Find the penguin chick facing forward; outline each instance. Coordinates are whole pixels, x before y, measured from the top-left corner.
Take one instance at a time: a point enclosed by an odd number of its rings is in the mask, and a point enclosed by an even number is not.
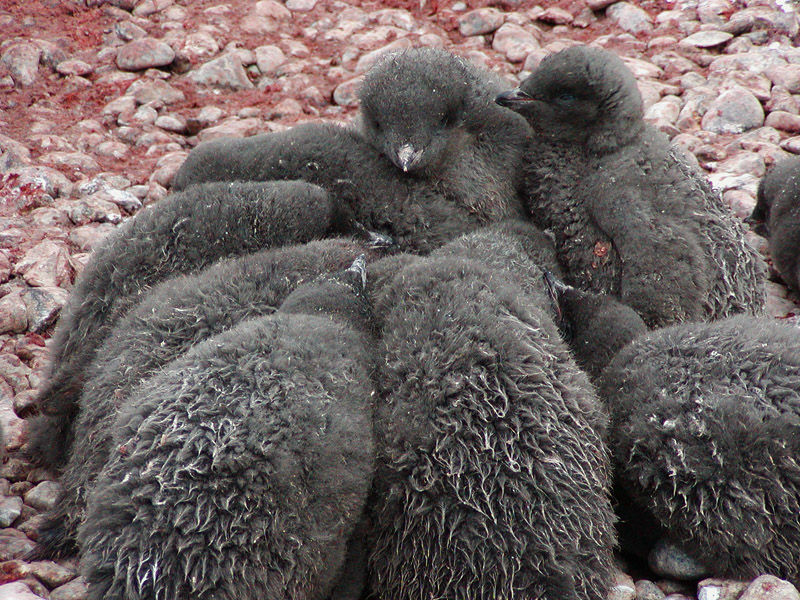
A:
[[[483,214],[494,219],[510,216],[506,203],[518,196],[523,153],[529,131],[523,119],[504,110],[494,103],[494,98],[507,84],[491,72],[481,69],[445,50],[434,48],[415,48],[388,54],[369,70],[359,91],[360,109],[356,125],[367,141],[405,173],[430,180],[440,192],[458,199],[477,214]]]
[[[746,221],[756,226],[755,231],[767,237],[770,255],[775,269],[789,288],[796,294],[800,294],[800,157],[793,157],[781,161],[774,165],[760,182],[757,194],[757,203],[751,215]]]
[[[384,233],[395,241],[399,250],[423,255],[464,233],[490,222],[524,215],[521,195],[523,151],[530,129],[523,118],[494,104],[493,97],[505,86],[490,74],[443,50],[415,49],[388,56],[369,71],[360,90],[362,104],[356,127],[341,127],[328,123],[304,123],[286,131],[239,139],[222,139],[199,145],[189,155],[174,179],[175,190],[208,180],[248,180],[301,179],[320,185],[333,197],[344,197],[356,220],[369,230]]]
[[[36,554],[38,558],[55,558],[74,554],[77,529],[84,517],[86,497],[112,450],[113,426],[117,412],[125,405],[136,386],[194,346],[233,327],[244,320],[272,314],[296,287],[322,274],[346,268],[363,250],[360,245],[340,238],[263,251],[219,262],[198,273],[168,279],[149,290],[141,301],[121,318],[100,347],[94,360],[87,369],[87,380],[80,397],[79,409],[75,423],[63,423],[63,417],[42,416],[31,422],[29,445],[39,446],[37,453],[60,451],[62,447],[53,448],[54,432],[68,427],[68,458],[60,477],[64,492],[55,507],[47,512],[38,530]]]
[[[764,285],[765,265],[755,250],[746,242],[744,228],[733,219],[703,176],[681,158],[666,136],[643,120],[642,100],[632,73],[614,53],[584,46],[574,46],[544,58],[539,66],[517,89],[498,95],[497,102],[525,116],[534,131],[528,151],[526,170],[526,193],[532,220],[555,234],[559,258],[568,282],[586,290],[611,293],[636,310],[651,328],[687,321],[714,319],[738,313],[761,314],[767,298]]]
[[[592,364],[601,374],[597,381],[598,392],[611,416],[609,440],[618,487],[629,496],[639,513],[632,520],[653,520],[666,536],[715,576],[749,580],[766,572],[800,585],[800,333],[796,328],[770,319],[741,315],[709,323],[683,324],[645,333],[643,321],[636,327],[637,314],[607,295],[598,296],[565,285],[557,292],[563,316],[584,343],[571,346],[584,364]],[[602,354],[605,349],[617,347],[623,346],[614,356]],[[626,344],[619,333],[623,331],[632,332]]]
[[[613,521],[608,494],[607,452],[600,438],[605,419],[586,376],[574,364],[551,319],[505,269],[469,256],[479,246],[510,258],[516,247],[520,262],[524,262],[523,245],[512,239],[510,248],[500,248],[505,238],[499,234],[493,243],[472,243],[461,237],[430,256],[411,262],[380,290],[375,301],[376,316],[383,323],[383,361],[378,380],[380,399],[376,406],[375,425],[378,459],[370,506],[373,534],[370,559],[370,588],[376,597],[397,600],[428,600],[432,598],[469,598],[477,600],[508,600],[521,597],[548,600],[606,600],[611,580],[611,551],[614,544]]]
[[[348,539],[362,514],[373,472],[372,395],[371,383],[372,355],[368,305],[363,294],[364,265],[356,263],[352,269],[296,289],[273,315],[249,320],[194,347],[144,383],[121,410],[114,426],[115,448],[89,497],[86,521],[80,529],[81,570],[87,581],[89,600],[197,600],[328,599],[343,569]]]
[[[140,212],[107,237],[95,251],[73,287],[54,334],[49,370],[33,408],[47,415],[57,415],[66,422],[73,420],[85,376],[85,370],[116,320],[141,298],[142,291],[171,276],[198,270],[223,258],[246,254],[267,248],[317,239],[338,228],[340,213],[323,188],[299,181],[277,181],[265,183],[209,183],[172,195]],[[55,432],[49,443],[57,451],[33,457],[35,461],[54,466],[52,460],[61,461],[65,454],[57,448],[66,446],[65,432]]]

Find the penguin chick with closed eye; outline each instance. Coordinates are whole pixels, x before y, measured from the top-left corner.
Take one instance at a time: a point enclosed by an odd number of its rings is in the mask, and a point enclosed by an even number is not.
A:
[[[755,231],[764,235],[768,240],[769,252],[775,269],[786,284],[795,294],[800,294],[800,157],[791,157],[776,163],[760,182],[757,194],[757,203],[747,222],[755,226]]]
[[[609,439],[617,487],[632,500],[633,521],[654,521],[667,538],[714,576],[748,580],[766,572],[800,585],[800,333],[797,328],[768,318],[739,315],[709,323],[686,323],[648,332],[634,311],[618,303],[613,297],[585,292],[563,285],[554,292],[572,333],[571,346],[581,364],[588,364],[597,377],[597,390],[610,415]]]
[[[38,530],[36,558],[57,558],[74,554],[77,529],[84,518],[86,497],[112,450],[113,424],[117,413],[141,381],[150,377],[167,364],[206,339],[230,329],[242,321],[274,313],[289,294],[298,286],[328,272],[343,269],[364,251],[360,245],[344,239],[331,239],[264,251],[218,262],[197,273],[170,278],[149,290],[139,304],[129,310],[109,333],[86,371],[86,383],[81,394],[76,421],[69,426],[68,457],[60,477],[64,492],[54,508],[47,512]],[[42,416],[31,422],[30,443],[50,448],[54,430],[68,426],[57,422],[63,418]]]
[[[170,196],[140,212],[109,235],[93,253],[88,264],[77,279],[59,319],[50,353],[49,369],[36,401],[25,416],[31,416],[34,410],[57,418],[58,429],[44,439],[33,460],[51,467],[60,467],[66,455],[69,424],[74,418],[87,367],[114,324],[153,285],[172,276],[199,270],[223,258],[242,255],[267,248],[310,241],[347,228],[349,221],[323,188],[301,181],[274,181],[270,182],[229,182],[207,183]]]
[[[364,264],[357,259],[352,268],[296,288],[275,314],[244,321],[234,328],[198,344],[143,383],[120,410],[113,428],[114,449],[89,496],[86,521],[80,529],[81,571],[88,582],[88,600],[155,600],[268,599],[321,600],[331,597],[345,566],[348,541],[362,516],[374,469],[371,374],[374,367],[369,305],[364,294]],[[349,599],[358,600],[359,592],[348,586]]]
[[[687,321],[714,319],[740,313],[763,314],[766,298],[764,282],[765,266],[757,252],[746,242],[744,228],[733,219],[703,176],[681,158],[666,136],[644,121],[641,96],[632,73],[614,53],[584,46],[574,46],[544,58],[539,67],[514,90],[498,95],[497,102],[524,116],[534,131],[529,147],[526,166],[526,192],[531,217],[540,227],[554,231],[560,261],[568,281],[584,290],[610,293],[636,310],[651,328]]]

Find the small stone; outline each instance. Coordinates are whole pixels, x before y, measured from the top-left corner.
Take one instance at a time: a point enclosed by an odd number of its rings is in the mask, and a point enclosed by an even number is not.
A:
[[[735,87],[724,93],[712,103],[702,119],[703,129],[717,133],[740,133],[764,125],[764,110],[757,98],[748,90],[742,87]]]
[[[253,7],[255,14],[277,20],[291,20],[291,11],[281,3],[274,0],[261,0],[256,2]]]
[[[25,496],[25,503],[42,512],[50,511],[55,505],[63,493],[64,488],[60,483],[53,481],[43,481],[28,492]]]
[[[188,75],[189,79],[199,84],[213,87],[226,88],[234,90],[253,89],[254,85],[249,79],[239,57],[232,52],[205,63]]]
[[[745,219],[750,215],[755,207],[755,197],[743,190],[731,189],[723,193],[723,201],[725,205],[729,207],[732,213],[740,219]]]
[[[35,544],[21,532],[15,529],[6,528],[0,531],[0,560],[5,561],[10,560],[21,559],[33,549]]]
[[[334,89],[333,96],[333,100],[338,106],[349,107],[357,106],[359,101],[358,98],[358,91],[363,81],[363,76],[348,80],[340,84]]]
[[[136,81],[129,86],[126,91],[126,96],[121,97],[119,100],[126,97],[133,97],[138,104],[147,104],[153,102],[159,102],[165,105],[171,104],[185,100],[185,94],[166,82],[158,79],[151,79],[143,78]]]
[[[532,33],[518,25],[508,22],[499,28],[495,33],[492,45],[494,50],[505,55],[510,62],[521,62],[525,60],[529,53],[539,48],[541,46]]]
[[[109,223],[91,223],[73,228],[69,235],[69,240],[78,248],[83,252],[90,252],[99,245],[108,234],[115,230],[115,226]],[[146,186],[142,186],[145,190],[146,195]]]
[[[648,563],[653,572],[661,576],[682,581],[698,579],[707,574],[707,569],[675,545],[662,539],[658,541],[649,553]]]
[[[28,327],[27,316],[27,308],[21,297],[21,291],[14,291],[0,298],[0,334],[13,333],[21,333],[26,331]]]
[[[619,0],[586,0],[586,5],[593,11],[598,11],[603,9],[618,1]]]
[[[190,34],[186,36],[182,49],[182,53],[189,59],[207,58],[215,55],[220,51],[220,47],[214,36],[204,31],[198,31]]]
[[[800,133],[800,116],[782,111],[772,111],[765,119],[764,125],[783,131],[795,134]]]
[[[636,600],[663,600],[665,596],[664,592],[654,583],[648,580],[640,580],[635,583],[636,595]]]
[[[35,287],[53,287],[68,286],[71,282],[73,272],[69,262],[69,253],[66,247],[51,240],[44,240],[25,253],[15,266],[15,272],[23,277],[28,284]]]
[[[87,586],[83,577],[82,576],[76,578],[62,586],[59,587],[51,591],[50,596],[50,600],[84,600],[87,596]]]
[[[30,563],[29,567],[34,576],[49,588],[61,586],[75,578],[76,574],[74,569],[68,568],[51,561],[38,561]]]
[[[800,600],[800,594],[796,588],[789,582],[770,575],[762,575],[754,580],[744,591],[738,600]]]
[[[774,85],[778,85],[787,89],[789,93],[796,94],[800,94],[800,64],[788,64],[786,65],[776,65],[767,69],[766,74]]]
[[[132,11],[134,16],[141,17],[146,17],[162,11],[173,4],[173,0],[140,0]]]
[[[575,17],[568,11],[558,7],[549,7],[537,16],[535,20],[554,25],[568,25],[572,23]]]
[[[156,164],[156,169],[150,179],[165,187],[169,187],[176,173],[185,160],[187,155],[186,151],[179,151],[167,154],[161,157]]]
[[[652,20],[647,12],[641,8],[631,3],[625,2],[618,2],[609,6],[606,10],[606,16],[623,30],[633,34],[652,32],[653,26]]]
[[[124,41],[130,41],[147,37],[147,31],[141,27],[130,21],[122,21],[115,24],[115,33]]]
[[[276,75],[279,67],[285,63],[287,59],[283,52],[278,46],[271,45],[261,46],[255,49],[256,64],[260,72],[265,75],[272,76]]]
[[[209,141],[213,139],[224,137],[247,137],[259,133],[262,128],[262,120],[255,118],[242,119],[234,118],[230,118],[216,126],[207,128],[198,133],[197,138],[199,142]]]
[[[460,35],[467,37],[486,34],[496,31],[503,23],[505,19],[504,13],[494,8],[481,8],[469,12],[458,18]]]
[[[86,198],[71,202],[65,209],[71,221],[77,225],[82,225],[91,222],[100,222],[119,223],[123,219],[119,209],[116,205],[100,196],[93,195]]]
[[[67,76],[71,75],[82,76],[88,75],[94,72],[94,70],[92,66],[84,61],[76,59],[71,59],[60,62],[56,67],[56,71],[60,74]]]
[[[37,45],[30,43],[19,43],[8,46],[0,56],[0,62],[6,66],[11,76],[16,84],[22,86],[30,86],[36,81],[41,54],[41,50]]]
[[[22,299],[26,306],[28,326],[26,330],[36,333],[40,333],[54,323],[61,309],[66,303],[69,294],[68,290],[56,287],[37,287],[24,290],[22,294]]]
[[[793,154],[800,154],[800,136],[795,136],[786,139],[780,142],[780,147],[788,152],[790,152]]]
[[[631,577],[619,570],[616,570],[615,575],[615,580],[607,596],[607,600],[636,600],[636,594],[634,581]]]
[[[750,582],[727,580],[712,578],[698,582],[698,590],[697,594],[698,600],[737,600]]]
[[[685,38],[679,42],[679,46],[688,47],[705,48],[709,48],[721,45],[728,42],[734,36],[730,33],[721,31],[708,30],[695,33]]]
[[[155,126],[165,130],[177,133],[182,133],[186,132],[186,123],[180,117],[173,115],[161,115],[156,118],[154,122]]]
[[[0,527],[5,528],[10,526],[17,518],[21,513],[23,505],[23,500],[18,496],[4,497],[6,496],[0,496]]]
[[[317,0],[287,0],[285,4],[288,9],[292,11],[303,12],[307,12],[312,10],[316,6]]]
[[[175,52],[170,46],[162,41],[151,38],[144,38],[131,41],[118,50],[116,58],[116,66],[123,71],[141,71],[146,69],[166,66],[172,63],[175,58]]]
[[[680,113],[680,107],[673,102],[662,100],[651,105],[645,112],[644,119],[651,120],[662,120],[672,124],[676,122]]]
[[[20,581],[16,581],[16,582],[0,585],[0,600],[43,600],[43,597],[33,593],[29,587]]]
[[[100,167],[95,160],[90,156],[81,152],[67,152],[55,151],[42,155],[39,160],[44,163],[69,167],[81,170],[95,170]]]

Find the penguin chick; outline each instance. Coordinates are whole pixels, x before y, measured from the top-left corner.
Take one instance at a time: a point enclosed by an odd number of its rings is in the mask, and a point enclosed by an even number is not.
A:
[[[368,142],[405,173],[429,179],[442,193],[458,198],[475,212],[498,216],[509,216],[508,210],[499,211],[508,200],[517,196],[521,180],[522,157],[529,130],[523,119],[497,106],[492,100],[507,84],[491,72],[481,69],[445,50],[434,48],[415,48],[388,54],[368,71],[359,92],[360,105],[357,126]]]
[[[559,257],[568,282],[584,290],[610,293],[636,310],[651,328],[687,321],[713,319],[740,313],[763,314],[766,299],[764,262],[746,241],[744,228],[734,220],[702,174],[688,165],[670,144],[667,137],[643,120],[642,100],[632,73],[612,52],[575,45],[543,59],[539,67],[515,90],[498,95],[497,102],[525,116],[534,131],[526,161],[526,194],[533,221],[554,233]]]
[[[748,580],[767,572],[800,585],[800,402],[800,334],[795,327],[764,318],[740,315],[710,323],[682,324],[637,335],[631,331],[630,339],[603,368],[596,387],[611,416],[609,439],[618,486],[629,496],[641,520],[654,520],[671,541],[715,576]],[[558,296],[573,333],[580,328],[574,351],[602,356],[603,350],[618,346],[635,315],[611,298],[571,290]],[[601,327],[595,327],[600,317],[608,321]]]
[[[363,265],[296,289],[274,315],[249,320],[196,346],[141,385],[120,412],[114,427],[114,450],[89,497],[86,521],[80,530],[81,570],[88,584],[88,600],[315,599],[328,599],[342,571],[348,540],[362,514],[374,467],[371,372],[372,354],[368,308],[363,295]]]
[[[108,236],[96,250],[75,284],[60,317],[53,341],[49,370],[32,409],[68,421],[73,420],[85,376],[85,370],[116,320],[138,301],[143,290],[173,275],[196,271],[223,258],[251,253],[258,250],[325,237],[330,231],[339,229],[341,214],[322,188],[304,182],[276,181],[265,183],[209,183],[169,196],[160,202],[143,210]],[[66,445],[65,432],[58,432],[48,444],[56,451],[32,457],[37,462],[54,466],[63,459],[64,452],[57,449]]]
[[[530,129],[524,119],[493,104],[492,98],[504,86],[492,75],[443,50],[414,49],[387,57],[369,71],[360,91],[363,106],[355,127],[342,127],[328,123],[300,124],[286,131],[239,139],[216,140],[195,147],[175,176],[173,187],[180,190],[196,183],[213,180],[249,180],[302,179],[319,185],[351,208],[353,218],[367,229],[391,236],[399,250],[423,255],[464,233],[490,222],[525,215],[521,197],[523,152]],[[399,146],[406,146],[402,156],[408,159],[404,169]]]
[[[245,256],[218,262],[198,273],[171,278],[149,290],[138,305],[121,318],[100,347],[94,360],[87,368],[87,382],[80,396],[79,410],[74,424],[63,424],[63,417],[42,417],[31,423],[30,444],[52,449],[53,432],[68,427],[67,441],[68,457],[60,478],[64,491],[56,506],[45,514],[45,519],[38,529],[36,559],[56,558],[76,553],[75,538],[78,526],[84,519],[86,497],[112,450],[113,426],[117,413],[126,403],[137,385],[204,340],[230,329],[244,320],[272,314],[296,287],[324,273],[345,268],[363,251],[360,245],[340,238],[258,252]]]
[[[800,294],[800,157],[793,157],[781,161],[774,165],[759,184],[756,207],[746,221],[756,226],[756,233],[762,233],[768,240],[768,246],[774,268],[789,288],[796,294]]]
[[[524,597],[547,600],[606,599],[611,579],[611,550],[614,544],[613,521],[608,497],[607,458],[597,421],[603,417],[591,386],[569,356],[549,315],[505,271],[442,249],[408,264],[381,290],[375,301],[375,313],[384,325],[382,341],[384,357],[377,380],[380,395],[375,418],[378,463],[370,503],[373,532],[370,560],[371,591],[378,597],[399,600],[442,598],[506,599]],[[468,249],[473,245],[460,239],[451,243]]]

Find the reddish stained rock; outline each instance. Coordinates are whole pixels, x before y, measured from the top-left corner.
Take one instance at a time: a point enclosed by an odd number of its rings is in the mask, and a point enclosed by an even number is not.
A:
[[[27,331],[35,333],[41,333],[54,323],[60,311],[66,303],[69,294],[68,290],[57,287],[34,287],[23,291],[21,297],[26,307],[27,321]]]
[[[458,21],[459,31],[465,37],[480,35],[490,33],[495,31],[504,23],[505,17],[504,13],[494,8],[480,8],[469,12],[461,16]]]
[[[497,51],[505,55],[510,62],[521,62],[526,59],[527,54],[541,47],[533,34],[526,29],[518,25],[507,22],[496,31],[492,44],[492,48]]]
[[[738,600],[800,600],[800,594],[792,584],[771,575],[763,575],[754,580],[744,591]]]
[[[50,594],[50,600],[85,600],[87,592],[87,587],[83,577],[77,577],[68,583],[53,590]]]
[[[29,587],[22,582],[16,580],[16,582],[0,585],[0,600],[43,600],[43,597],[33,593]]]
[[[251,89],[255,87],[249,79],[239,56],[234,53],[229,53],[207,62],[189,73],[188,78],[196,83],[207,86],[234,90]]]
[[[42,51],[36,44],[30,43],[16,43],[5,48],[0,56],[0,62],[7,68],[16,84],[20,86],[30,86],[34,84],[37,78],[38,67]]]
[[[84,61],[76,59],[71,59],[60,62],[56,67],[56,71],[60,74],[67,76],[71,75],[84,76],[91,74],[95,69],[88,63]]]
[[[162,41],[151,38],[144,38],[131,41],[119,49],[116,56],[116,66],[123,71],[141,71],[150,68],[168,66],[175,58],[175,52],[170,46]]]
[[[764,125],[786,132],[795,134],[800,133],[800,116],[784,111],[772,111],[765,119]]]
[[[21,291],[15,291],[0,298],[0,334],[15,333],[21,333],[26,331],[28,326],[27,319],[27,309],[21,297]]]
[[[65,246],[49,240],[44,240],[26,252],[22,258],[15,266],[15,272],[23,277],[28,284],[35,287],[50,287],[69,286],[72,279],[73,272],[69,262],[69,253]]]
[[[6,528],[0,531],[0,560],[7,561],[5,560],[21,559],[34,548],[34,543],[23,533],[15,529],[10,528]]]
[[[572,23],[575,17],[568,11],[558,7],[549,7],[536,17],[536,20],[546,23],[556,25],[567,25]]]

